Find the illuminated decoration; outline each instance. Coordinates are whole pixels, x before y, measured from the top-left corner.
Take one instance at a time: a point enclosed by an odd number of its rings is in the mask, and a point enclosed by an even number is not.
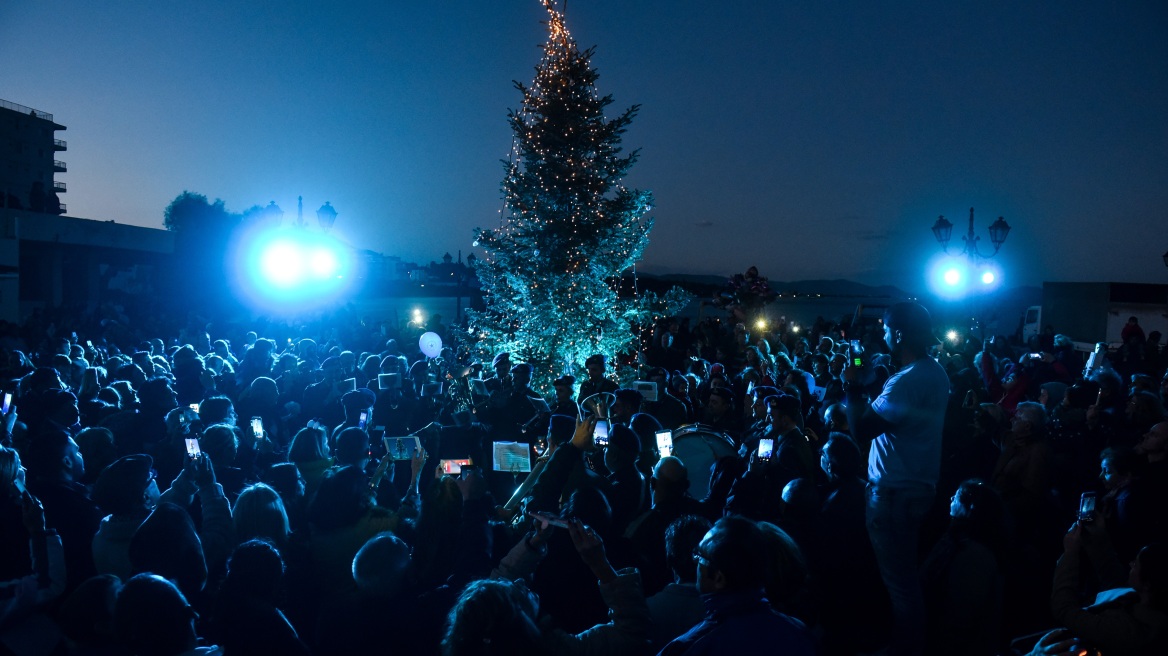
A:
[[[999,268],[993,263],[985,261],[976,264],[963,257],[948,255],[942,253],[934,257],[927,268],[927,277],[931,290],[941,298],[949,300],[959,300],[969,296],[983,294],[996,290],[1001,284],[1002,276]]]
[[[485,252],[474,266],[484,294],[485,310],[469,313],[472,333],[481,336],[475,345],[484,361],[498,352],[508,351],[535,367],[535,384],[544,388],[559,374],[577,372],[587,357],[598,352],[611,357],[630,352],[636,345],[636,332],[645,323],[676,311],[690,299],[677,289],[661,297],[634,290],[634,298],[621,298],[617,289],[623,273],[634,269],[646,246],[654,222],[645,216],[653,206],[651,193],[627,188],[621,181],[638,157],[636,151],[622,155],[621,138],[640,107],[635,105],[608,121],[603,114],[613,98],[598,95],[595,84],[599,74],[590,66],[593,49],[579,50],[553,0],[542,0],[548,14],[548,39],[532,85],[515,84],[522,95],[522,107],[507,114],[514,137],[502,184],[505,211],[497,229],[476,229],[474,244]]]

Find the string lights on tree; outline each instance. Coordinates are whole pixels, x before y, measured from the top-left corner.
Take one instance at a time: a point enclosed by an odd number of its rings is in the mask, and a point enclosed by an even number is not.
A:
[[[645,216],[653,206],[651,192],[625,188],[622,180],[637,159],[638,151],[622,154],[621,138],[640,108],[636,104],[609,121],[603,114],[613,97],[598,95],[595,85],[598,75],[590,63],[595,49],[579,50],[553,0],[541,0],[548,13],[548,39],[532,85],[514,84],[522,95],[522,107],[507,114],[514,138],[503,181],[504,215],[497,229],[477,229],[474,245],[485,251],[475,266],[484,293],[485,311],[470,313],[471,329],[484,356],[501,351],[513,352],[536,367],[536,382],[545,385],[562,373],[575,372],[591,353],[617,356],[635,349],[638,328],[657,317],[676,312],[689,300],[687,293],[675,288],[662,297],[643,292],[621,299],[616,288],[623,273],[632,270],[648,243],[653,220]]]

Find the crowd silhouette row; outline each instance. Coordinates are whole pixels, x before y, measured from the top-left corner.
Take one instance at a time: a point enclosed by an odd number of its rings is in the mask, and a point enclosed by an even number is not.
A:
[[[936,340],[927,309],[901,302],[867,324],[823,320],[803,329],[782,322],[762,332],[735,321],[666,319],[645,335],[635,355],[616,361],[596,354],[541,393],[532,387],[533,367],[510,352],[479,361],[456,343],[429,359],[417,347],[423,329],[453,337],[437,317],[427,326],[391,326],[341,310],[308,323],[213,323],[192,314],[172,324],[163,313],[39,311],[22,324],[0,324],[0,381],[0,654],[509,654],[1145,654],[1168,653],[1168,353],[1133,320],[1120,347],[1091,356],[1051,329],[1024,345],[1003,338]]]

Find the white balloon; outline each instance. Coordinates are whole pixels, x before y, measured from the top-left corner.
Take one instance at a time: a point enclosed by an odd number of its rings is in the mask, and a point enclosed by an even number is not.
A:
[[[422,353],[429,358],[435,358],[439,356],[441,352],[443,344],[440,336],[433,332],[426,332],[419,337],[419,347]]]

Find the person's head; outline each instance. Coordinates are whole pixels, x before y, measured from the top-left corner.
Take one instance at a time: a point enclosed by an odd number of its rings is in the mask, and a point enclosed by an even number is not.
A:
[[[370,456],[369,437],[365,430],[355,427],[343,429],[336,438],[335,456],[337,466],[352,465],[362,469],[368,461]]]
[[[238,418],[231,399],[225,396],[214,396],[204,400],[200,403],[198,413],[200,421],[205,425],[210,425],[222,423],[235,424]]]
[[[1139,428],[1153,425],[1165,419],[1165,411],[1158,397],[1153,393],[1145,391],[1134,392],[1129,398],[1125,410],[1125,416],[1130,425]]]
[[[281,462],[271,466],[263,476],[263,482],[276,491],[284,501],[285,509],[291,504],[303,499],[305,492],[305,482],[294,462]]]
[[[128,555],[133,573],[154,573],[175,581],[184,594],[192,595],[201,591],[205,585],[208,574],[203,548],[193,522],[185,509],[166,502],[159,504],[139,527],[130,540]]]
[[[261,600],[274,604],[278,602],[281,593],[285,568],[283,559],[275,546],[269,541],[260,539],[250,539],[237,546],[227,561],[227,574],[220,594],[236,598],[247,598]]]
[[[278,545],[285,544],[291,532],[288,516],[283,502],[279,494],[271,487],[262,483],[257,483],[243,489],[236,500],[231,513],[237,540],[244,541],[252,539],[267,539]]]
[[[922,305],[912,302],[900,302],[889,307],[884,316],[884,340],[894,356],[909,355],[915,357],[922,357],[930,346],[937,342],[932,333],[932,326],[930,314]]]
[[[411,561],[411,551],[409,546],[393,533],[383,532],[369,539],[356,554],[352,563],[352,574],[358,588],[362,591],[380,596],[392,596],[401,589]]]
[[[707,533],[692,554],[696,564],[698,589],[703,594],[747,591],[760,588],[769,577],[770,564],[767,555],[767,543],[762,531],[754,521],[738,516],[730,516],[721,518]]]
[[[58,618],[62,630],[67,638],[80,648],[76,653],[111,653],[108,649],[117,643],[115,632],[115,609],[118,595],[122,587],[120,579],[111,573],[92,577],[83,582],[70,594],[64,600],[59,611]]]
[[[850,426],[847,418],[845,405],[841,403],[836,403],[827,407],[824,411],[824,421],[828,430],[838,432],[850,432]]]
[[[279,392],[277,384],[272,378],[261,376],[254,379],[239,395],[240,403],[254,410],[263,410],[277,407],[279,399]]]
[[[556,395],[557,402],[562,403],[571,401],[575,393],[574,388],[576,380],[574,376],[568,375],[556,378],[553,382],[553,388]]]
[[[642,443],[636,432],[628,426],[614,423],[610,428],[609,445],[604,450],[604,461],[606,466],[610,471],[615,472],[634,466],[641,449]]]
[[[117,459],[117,450],[115,445],[113,433],[107,428],[94,426],[83,429],[75,436],[74,440],[77,444],[83,459],[87,466],[87,471],[91,473],[96,472],[100,473],[104,468]]]
[[[1000,535],[1005,516],[1005,510],[1001,498],[995,490],[980,479],[969,479],[960,484],[951,499],[950,509],[951,525],[973,539],[985,542],[989,541]]]
[[[376,394],[367,388],[361,388],[345,393],[340,400],[344,409],[346,423],[354,424],[359,422],[361,413],[366,413],[366,422],[371,421],[372,409],[376,402]]]
[[[472,582],[464,590],[447,618],[445,634],[441,644],[443,656],[485,656],[489,654],[537,654],[542,652],[541,632],[536,621],[539,613],[539,599],[521,579],[510,581],[495,579],[484,579]]]
[[[666,563],[672,572],[675,580],[680,583],[696,583],[696,569],[694,563],[694,553],[700,543],[713,525],[708,519],[695,515],[683,515],[669,524],[665,532],[665,549]]]
[[[1168,458],[1168,421],[1162,421],[1152,426],[1142,437],[1135,447],[1135,452],[1146,457],[1149,462],[1159,462]]]
[[[1138,457],[1132,449],[1120,446],[1105,448],[1100,455],[1100,477],[1106,489],[1111,490],[1116,490],[1132,482],[1136,477],[1136,468],[1138,464]]]
[[[689,489],[688,472],[686,466],[679,458],[668,456],[660,459],[654,467],[650,483],[652,498],[652,502],[654,506],[682,498]]]
[[[859,478],[864,475],[865,467],[858,446],[847,434],[832,432],[821,450],[820,467],[831,481],[845,480]]]
[[[345,466],[327,471],[321,481],[318,489],[308,508],[308,520],[314,529],[325,533],[354,525],[369,512],[374,503],[367,476],[359,468],[352,466]]]
[[[591,381],[596,382],[604,378],[607,371],[607,358],[602,354],[595,354],[586,359],[585,364],[585,368]]]
[[[643,397],[640,392],[633,389],[619,389],[614,393],[615,399],[611,408],[611,416],[614,421],[627,424],[631,419],[634,414],[640,412],[643,401]]]
[[[214,466],[224,468],[232,465],[237,457],[239,444],[238,430],[236,426],[225,424],[216,424],[206,428],[200,440],[200,448],[210,459]]]
[[[1068,387],[1065,383],[1055,381],[1051,381],[1040,385],[1040,392],[1038,402],[1042,405],[1049,411],[1061,404],[1066,394]]]
[[[514,385],[518,387],[527,387],[531,381],[533,373],[533,366],[527,363],[521,363],[513,366],[510,371]]]
[[[293,438],[289,448],[288,461],[295,463],[306,463],[321,460],[329,459],[329,450],[326,433],[321,429],[314,427],[307,427],[299,430]]]
[[[139,389],[139,397],[144,410],[148,412],[163,414],[178,406],[177,396],[168,378],[156,377],[145,381]]]
[[[592,485],[578,488],[572,492],[561,513],[562,517],[579,519],[583,524],[591,527],[603,537],[608,535],[611,529],[612,521],[612,508],[605,494]]]
[[[707,420],[712,421],[716,421],[732,412],[733,408],[733,396],[730,390],[725,388],[711,388],[707,405]]]
[[[92,499],[104,512],[119,517],[146,516],[158,503],[160,494],[155,478],[152,456],[144,454],[135,454],[122,457],[105,467],[98,477],[93,490]]]
[[[175,656],[194,649],[198,640],[194,625],[197,615],[181,591],[172,583],[161,576],[148,573],[133,576],[118,592],[114,615],[114,620],[117,636],[134,656]]]
[[[784,432],[798,426],[801,415],[801,404],[798,398],[787,394],[779,394],[768,398],[766,402],[768,410],[768,419],[773,427]]]
[[[803,590],[810,574],[803,553],[793,538],[779,526],[768,522],[760,522],[758,525],[763,535],[769,560],[769,576],[764,582],[767,598],[774,608],[785,610],[795,601]]]
[[[1042,404],[1034,402],[1022,402],[1017,405],[1015,413],[1011,421],[1011,431],[1016,439],[1027,439],[1032,440],[1041,439],[1046,436],[1047,422],[1047,412]]]
[[[85,462],[75,441],[64,430],[52,429],[41,433],[32,440],[27,451],[27,467],[33,477],[50,481],[79,481],[85,475]]]

